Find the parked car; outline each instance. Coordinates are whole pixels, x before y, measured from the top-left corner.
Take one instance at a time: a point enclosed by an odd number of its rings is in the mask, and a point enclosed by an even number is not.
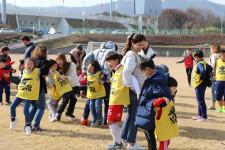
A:
[[[29,33],[33,33],[33,29],[24,29],[20,30],[20,32]]]
[[[137,31],[133,30],[131,31],[129,31],[124,34],[126,34],[131,35],[129,34],[135,33],[139,33]]]
[[[8,28],[1,28],[0,33],[14,33],[14,31]]]
[[[111,33],[113,34],[124,34],[124,31],[118,30],[116,30]]]
[[[84,32],[81,30],[76,30],[72,32],[73,35],[78,34],[82,34]]]
[[[37,33],[42,35],[45,34],[44,31],[37,31]]]
[[[103,31],[98,29],[94,29],[90,31],[90,34],[103,34]]]

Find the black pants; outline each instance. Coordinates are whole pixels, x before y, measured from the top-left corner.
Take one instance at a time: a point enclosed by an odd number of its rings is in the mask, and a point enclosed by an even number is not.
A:
[[[157,150],[156,144],[155,133],[154,135],[155,129],[151,129],[153,130],[146,130],[144,131],[148,144],[148,149],[151,150]]]
[[[75,93],[76,95],[79,88],[77,85],[76,87],[71,88],[73,89],[73,91],[68,92],[63,95],[63,100],[59,108],[58,113],[62,113],[65,109],[68,103],[69,103],[69,106],[68,106],[66,114],[73,114],[74,110],[77,100],[76,96],[75,98]]]
[[[193,68],[186,68],[187,78],[188,76],[188,82],[190,86],[191,84],[191,77]]]

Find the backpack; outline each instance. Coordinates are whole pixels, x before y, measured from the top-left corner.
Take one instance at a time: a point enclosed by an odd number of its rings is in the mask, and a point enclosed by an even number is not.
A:
[[[212,73],[213,69],[209,64],[206,64],[206,70],[204,80],[205,84],[207,87],[211,87],[212,85],[213,77]]]

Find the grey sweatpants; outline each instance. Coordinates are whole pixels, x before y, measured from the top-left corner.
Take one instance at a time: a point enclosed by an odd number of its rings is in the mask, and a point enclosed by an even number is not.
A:
[[[212,81],[212,86],[210,87],[211,101],[212,103],[216,103],[215,94],[215,81]]]
[[[53,100],[52,96],[50,96],[48,101],[47,104],[49,109],[49,113],[51,117],[56,117],[56,116],[58,109],[58,104],[60,100]]]

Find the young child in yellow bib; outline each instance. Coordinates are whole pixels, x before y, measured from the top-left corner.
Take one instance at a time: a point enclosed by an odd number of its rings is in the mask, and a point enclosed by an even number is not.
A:
[[[67,80],[63,79],[59,79],[60,73],[56,71],[57,69],[57,62],[54,60],[50,59],[49,61],[50,67],[48,78],[46,79],[49,86],[51,90],[50,96],[48,102],[48,107],[50,111],[50,116],[49,118],[51,122],[53,122],[57,120],[56,116],[58,107],[58,103],[61,98],[63,97],[65,100],[65,96],[63,95],[67,95],[67,99],[69,98],[67,94],[71,94],[72,89]]]
[[[222,52],[220,57],[221,58],[216,60],[215,73],[215,91],[216,91],[215,95],[217,102],[218,100],[219,108],[216,112],[221,113],[225,113],[225,102],[223,101],[222,100],[223,95],[225,98],[225,50],[222,50]]]
[[[102,127],[103,123],[102,110],[102,98],[106,96],[104,85],[103,85],[107,78],[107,76],[105,76],[101,81],[101,75],[102,75],[100,66],[98,62],[99,61],[91,60],[89,63],[87,77],[88,84],[87,91],[87,98],[91,99],[90,100],[90,109],[92,116],[92,121],[91,126],[95,126]]]
[[[11,115],[10,128],[8,129],[12,130],[15,126],[18,121],[18,120],[16,117],[16,108],[23,100],[24,102],[24,106],[25,124],[25,128],[26,134],[30,134],[31,132],[31,123],[29,113],[29,109],[31,101],[32,100],[37,100],[39,99],[40,81],[40,72],[39,68],[35,68],[35,63],[33,59],[27,58],[29,59],[26,59],[24,64],[24,68],[21,80],[18,86],[18,93],[16,97],[12,103],[10,107],[10,117]]]
[[[155,132],[160,144],[159,149],[160,150],[167,150],[170,143],[170,139],[171,139],[179,135],[179,131],[177,122],[177,118],[175,109],[174,105],[174,101],[171,100],[171,101],[167,98],[165,97],[164,97],[156,99],[153,103],[154,107],[155,112],[156,110],[155,120],[155,124],[156,130]],[[171,91],[171,95],[174,97],[176,93],[178,84],[176,80],[172,77],[169,77],[168,80],[167,86],[170,90]],[[167,104],[166,107],[164,107],[160,108],[160,106],[166,101]]]

